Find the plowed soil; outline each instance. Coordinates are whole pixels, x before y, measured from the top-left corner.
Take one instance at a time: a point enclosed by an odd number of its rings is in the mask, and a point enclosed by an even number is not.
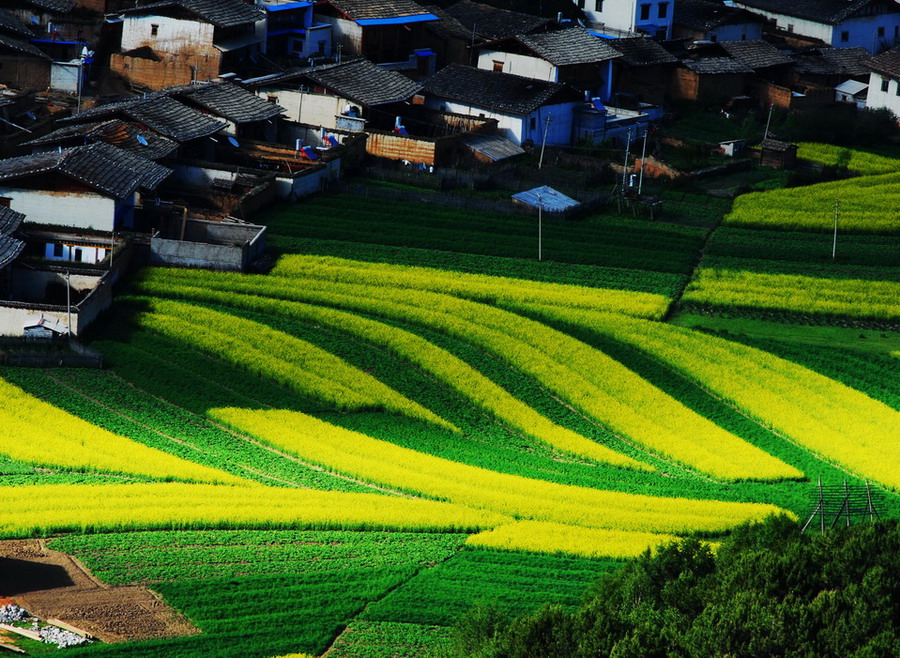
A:
[[[7,597],[37,617],[59,619],[87,631],[102,641],[110,643],[153,638],[175,637],[195,634],[201,632],[146,588],[137,586],[111,587],[98,580],[76,559],[64,553],[48,549],[43,539],[0,541],[0,599]]]

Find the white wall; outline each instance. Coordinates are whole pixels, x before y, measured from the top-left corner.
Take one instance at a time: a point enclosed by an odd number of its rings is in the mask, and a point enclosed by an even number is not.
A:
[[[350,56],[360,54],[362,45],[362,27],[352,21],[321,15],[314,12],[314,21],[317,23],[327,24],[331,25],[332,45],[334,54],[338,54],[338,45],[341,44],[341,58],[347,58]]]
[[[873,109],[886,108],[892,111],[900,120],[900,84],[900,80],[890,78],[871,71],[869,80],[868,95],[866,101],[866,109]],[[887,90],[883,92],[882,88],[885,81],[887,84]]]
[[[427,107],[465,115],[480,116],[498,121],[497,132],[518,145],[529,139],[536,144],[541,144],[547,114],[552,116],[546,143],[550,145],[571,145],[573,125],[573,111],[578,102],[544,106],[527,116],[503,113],[483,107],[428,96],[426,102]]]
[[[56,192],[0,187],[0,196],[11,198],[10,207],[14,210],[25,214],[28,222],[40,224],[110,232],[114,229],[114,223],[116,212],[116,202],[112,199],[90,192]]]
[[[278,105],[284,107],[286,111],[283,117],[287,120],[318,126],[322,126],[328,129],[336,128],[335,116],[341,114],[348,100],[337,96],[308,93],[292,90],[273,88],[257,88],[256,95],[266,100],[270,96],[274,96]]]
[[[478,68],[490,71],[494,70],[494,61],[503,62],[502,72],[544,81],[558,82],[558,68],[545,60],[536,57],[493,50],[482,50],[479,54],[477,65]]]
[[[214,27],[210,24],[197,21],[189,21],[161,16],[138,16],[134,17],[126,17],[123,24],[122,43],[122,52],[148,45],[155,50],[166,52],[176,52],[189,51],[192,44],[197,45],[211,46],[213,42]],[[157,36],[152,36],[152,25],[158,25]]]
[[[109,250],[102,248],[89,246],[65,244],[63,243],[45,242],[44,258],[50,260],[96,264],[102,261],[106,256]],[[57,244],[61,247],[61,255],[58,256],[54,255]],[[81,250],[80,259],[76,259],[76,249]]]
[[[636,30],[643,29],[653,33],[652,26],[663,26],[666,30],[666,38],[670,38],[672,29],[672,18],[676,0],[585,0],[585,12],[589,20],[601,23],[618,30]],[[649,14],[647,19],[641,19],[641,5],[649,5]],[[659,18],[660,5],[667,5],[665,18]]]

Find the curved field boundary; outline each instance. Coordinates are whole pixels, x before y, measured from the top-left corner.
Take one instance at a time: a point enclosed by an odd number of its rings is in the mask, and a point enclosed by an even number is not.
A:
[[[724,430],[686,407],[603,353],[550,327],[515,314],[482,304],[437,293],[373,285],[340,283],[309,278],[226,278],[202,277],[203,286],[238,292],[263,293],[283,299],[318,302],[422,324],[460,337],[495,353],[530,375],[571,404],[614,431],[657,453],[718,477],[729,479],[779,479],[803,476],[800,472]],[[169,269],[160,275],[148,278],[146,283],[158,282],[163,293],[166,286],[185,280],[185,275]]]
[[[428,455],[334,426],[302,413],[278,410],[215,409],[210,411],[211,417],[311,462],[367,480],[467,506],[522,518],[599,528],[659,532],[720,531],[749,520],[757,520],[782,510],[770,505],[675,498],[662,498],[564,485],[496,472]]]
[[[802,366],[758,349],[699,332],[661,323],[634,320],[619,316],[545,307],[539,311],[593,329],[639,348],[670,364],[713,392],[721,396],[762,424],[782,434],[820,457],[843,466],[863,478],[875,480],[896,490],[900,487],[900,413],[860,392]]]
[[[265,528],[373,529],[425,530],[469,532],[489,528],[510,521],[509,516],[442,502],[376,494],[335,492],[270,487],[159,483],[119,485],[40,485],[24,487],[0,487],[0,537],[14,537],[64,531],[88,532],[142,529]]]
[[[413,363],[514,429],[563,451],[605,463],[643,469],[652,468],[554,423],[517,399],[459,358],[411,332],[349,312],[327,307],[244,294],[180,285],[169,285],[154,291],[181,298],[228,305],[245,309],[286,316],[347,332],[388,349]]]
[[[141,475],[164,479],[175,479],[201,482],[242,483],[247,481],[220,470],[191,462],[110,432],[53,406],[0,379],[0,453],[24,462],[73,470],[84,470]]]
[[[378,380],[319,347],[259,323],[191,304],[166,300],[146,300],[152,312],[138,314],[137,321],[140,326],[183,341],[252,371],[292,387],[302,394],[317,397],[333,404],[339,409],[355,410],[380,407],[434,423],[452,431],[458,431],[454,426],[418,404],[401,395]]]
[[[898,164],[896,159],[877,155],[875,154],[828,144],[811,142],[799,142],[797,156],[801,158],[827,166],[835,166],[839,164],[838,160],[846,154],[849,158],[846,163],[847,168],[863,175],[875,175],[892,173],[897,171]]]

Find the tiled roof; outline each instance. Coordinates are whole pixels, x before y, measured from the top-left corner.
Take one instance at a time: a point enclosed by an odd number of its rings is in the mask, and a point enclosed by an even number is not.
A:
[[[26,41],[0,34],[0,49],[8,49],[18,53],[22,53],[27,55],[41,58],[47,60],[51,59],[39,49]]]
[[[67,13],[71,11],[75,8],[76,4],[73,0],[24,0],[29,4],[39,9],[59,13]]]
[[[496,39],[509,36],[532,33],[554,22],[550,19],[523,13],[505,10],[469,0],[461,0],[445,9],[447,13],[458,21],[469,31],[489,39]]]
[[[56,171],[80,182],[106,195],[116,198],[126,198],[140,188],[153,190],[172,173],[170,169],[104,143],[95,144],[65,149],[59,152],[41,153],[3,160],[0,170],[0,181],[14,180],[42,173]]]
[[[240,0],[163,0],[165,1],[147,4],[119,12],[125,14],[152,14],[158,10],[175,7],[180,7],[203,20],[221,28],[233,27],[255,22],[265,17],[264,11]]]
[[[638,37],[615,39],[609,41],[610,45],[622,54],[622,61],[631,66],[644,66],[678,62],[677,58],[666,50],[656,41],[648,38]]]
[[[796,146],[790,143],[770,138],[765,138],[759,145],[761,149],[772,150],[779,152],[785,152],[792,148],[796,148]]]
[[[352,60],[335,64],[328,64],[289,74],[282,79],[302,77],[310,80],[334,93],[364,106],[369,106],[406,101],[421,90],[422,85],[397,72],[384,69],[363,58]]]
[[[617,58],[622,55],[606,41],[591,35],[584,29],[575,27],[568,29],[529,35],[518,35],[486,44],[485,47],[489,48],[494,44],[501,46],[504,42],[517,41],[541,58],[556,66],[561,66],[594,63]]]
[[[727,57],[708,57],[704,58],[682,60],[683,65],[692,71],[699,74],[724,74],[753,73],[752,69],[746,66],[737,60]]]
[[[167,95],[164,90],[146,96],[95,107],[69,118],[61,120],[62,124],[122,116],[141,124],[177,142],[184,142],[214,134],[227,125],[222,121],[188,107]]]
[[[27,25],[17,16],[3,9],[0,9],[0,32],[3,32],[28,38],[34,37],[34,35]]]
[[[676,0],[673,18],[674,23],[696,30],[705,31],[712,30],[719,26],[749,23],[760,23],[765,22],[763,18],[746,10],[706,0]]]
[[[220,83],[207,85],[193,85],[184,92],[179,92],[175,95],[202,107],[214,114],[239,124],[270,119],[282,114],[285,110],[279,105],[271,103],[240,87],[231,83]]]
[[[443,38],[452,38],[470,42],[472,37],[471,30],[467,28],[443,8],[436,5],[424,4],[422,6],[425,10],[439,18],[441,20],[430,22],[426,25],[428,30]]]
[[[381,19],[428,14],[427,10],[412,0],[324,0],[323,4],[330,5],[353,20],[362,20]]]
[[[868,68],[878,73],[895,78],[900,78],[900,47],[898,47],[883,53],[871,59],[868,63]]]
[[[756,9],[783,15],[808,19],[816,22],[830,24],[838,24],[859,10],[873,2],[872,0],[736,0],[737,4],[745,7],[751,10]]]
[[[474,151],[488,158],[494,162],[521,155],[525,153],[524,149],[497,133],[485,134],[476,133],[468,135],[462,138],[462,142]]]
[[[758,69],[792,63],[792,58],[782,53],[774,46],[767,42],[759,40],[720,42],[720,46],[732,57],[752,69]]]
[[[489,71],[456,64],[451,64],[424,81],[425,92],[438,97],[466,103],[475,106],[516,114],[529,114],[558,95],[564,96],[566,100],[580,100],[579,94],[565,85],[499,72]]]
[[[21,254],[26,244],[22,241],[7,235],[0,234],[0,271],[11,264]]]
[[[25,142],[23,146],[36,146],[52,144],[64,144],[69,141],[80,139],[91,142],[102,141],[150,160],[155,160],[168,156],[178,148],[177,143],[151,130],[141,128],[134,124],[117,119],[92,123],[68,125],[41,137]],[[139,137],[147,144],[142,143]]]
[[[864,48],[821,48],[804,52],[795,56],[793,67],[799,73],[826,75],[859,76],[868,75],[869,70],[867,66],[872,57]]]
[[[7,207],[0,206],[0,236],[8,236],[15,232],[18,229],[25,217],[24,214],[13,210]]]

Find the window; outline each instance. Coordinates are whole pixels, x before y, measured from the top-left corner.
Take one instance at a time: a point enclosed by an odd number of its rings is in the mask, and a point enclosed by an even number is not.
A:
[[[158,36],[158,32],[159,26],[158,24],[151,24],[151,36],[154,37]]]
[[[603,0],[595,0],[595,11],[599,12],[603,12]]]
[[[531,117],[529,126],[532,131],[536,129],[536,119],[535,117]]]
[[[53,258],[63,258],[63,253],[64,247],[61,243],[57,243],[53,245]]]
[[[82,262],[83,258],[83,250],[80,248],[75,248],[74,251],[74,261],[77,262]]]
[[[741,38],[742,41],[746,41],[747,40],[747,36],[746,33],[742,33]]]
[[[585,0],[578,0],[577,5],[579,9],[585,9]]]
[[[842,31],[840,36],[840,40],[843,44],[849,41],[849,31]]]
[[[793,33],[794,29],[794,25],[792,24],[788,24],[787,26],[787,30],[789,33]]]
[[[317,43],[317,51],[316,56],[324,56],[326,52],[326,40],[318,40]]]
[[[900,96],[900,81],[897,81],[895,84],[895,94],[898,96]]]
[[[883,92],[887,92],[889,88],[889,80],[885,79],[882,79],[881,84],[881,91]]]
[[[668,2],[664,2],[659,4],[658,9],[658,17],[662,19],[667,18],[668,12],[668,8],[669,4]]]
[[[641,4],[640,7],[640,20],[648,20],[650,16],[650,10],[651,6],[648,4]]]
[[[881,26],[877,28],[877,36],[880,38],[884,38],[885,34],[885,26]]]
[[[493,71],[496,72],[502,72],[504,67],[504,63],[502,61],[494,60],[493,61]]]
[[[900,26],[895,26],[894,29],[894,37],[896,38],[900,38]]]

